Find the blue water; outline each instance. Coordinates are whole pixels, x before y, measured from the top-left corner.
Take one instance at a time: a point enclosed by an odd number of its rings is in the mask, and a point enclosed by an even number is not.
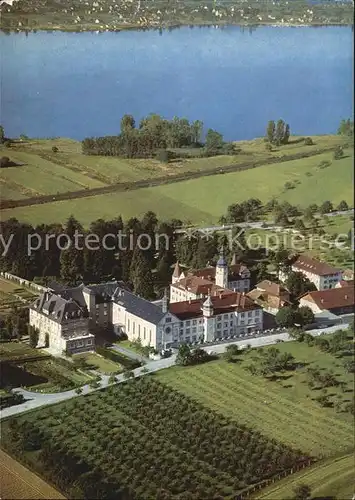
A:
[[[347,27],[303,28],[284,28],[262,27],[252,32],[236,27],[228,27],[224,29],[186,27],[171,31],[130,31],[118,33],[45,33],[0,35],[0,46],[2,55],[1,80],[1,121],[8,136],[27,135],[31,137],[49,137],[62,136],[81,139],[87,136],[119,133],[121,115],[128,113],[133,114],[137,120],[153,111],[171,119],[174,115],[203,121],[206,129],[211,127],[221,131],[226,139],[248,139],[264,135],[267,120],[282,118],[290,124],[292,133],[304,135],[334,133],[341,119],[352,116],[352,29]]]

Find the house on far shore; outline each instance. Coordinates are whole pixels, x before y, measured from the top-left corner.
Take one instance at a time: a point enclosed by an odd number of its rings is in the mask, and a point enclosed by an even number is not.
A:
[[[355,303],[354,298],[354,288],[350,286],[342,288],[342,287],[326,290],[309,292],[300,298],[300,306],[307,306],[312,310],[314,314],[329,313],[332,315],[337,316],[354,313],[354,307]]]
[[[258,304],[267,312],[271,314],[277,314],[280,308],[289,305],[290,301],[290,296],[289,292],[286,288],[281,285],[271,281],[267,280],[263,280],[262,282],[258,283],[254,289],[246,295]]]
[[[333,267],[327,263],[318,260],[306,255],[300,255],[291,267],[292,271],[301,273],[306,277],[316,286],[317,290],[325,290],[334,288],[338,282],[342,279],[342,270]]]

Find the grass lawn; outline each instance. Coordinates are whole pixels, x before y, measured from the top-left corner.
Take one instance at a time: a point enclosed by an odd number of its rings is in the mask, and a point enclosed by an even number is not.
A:
[[[293,489],[297,484],[308,484],[311,488],[312,494],[312,498],[342,500],[351,499],[354,494],[354,458],[352,454],[337,458],[333,458],[322,463],[322,462],[286,478],[279,481],[275,484],[252,497],[256,500],[285,500],[294,496]]]
[[[177,218],[197,224],[208,224],[217,222],[220,216],[226,213],[228,205],[250,198],[260,198],[264,203],[274,196],[281,200],[285,200],[304,207],[314,202],[319,204],[329,198],[335,205],[343,199],[352,205],[353,195],[353,152],[349,149],[345,158],[334,161],[331,153],[325,153],[309,158],[268,165],[240,172],[207,177],[127,192],[109,194],[74,200],[10,209],[1,211],[2,220],[12,217],[31,223],[63,222],[73,213],[86,226],[98,218],[112,219],[120,215],[125,219],[135,216],[139,217],[149,210],[154,210],[161,219]],[[284,190],[285,182],[295,182],[294,189]],[[320,163],[325,160],[333,162],[326,168],[319,168]],[[209,158],[210,162],[218,160]],[[194,162],[202,160],[190,160]]]
[[[244,362],[230,363],[220,360],[201,365],[189,367],[175,367],[160,371],[155,377],[218,412],[258,430],[268,436],[315,456],[326,456],[338,453],[347,453],[353,444],[353,426],[351,413],[336,413],[335,408],[323,408],[314,399],[320,391],[308,389],[306,367],[310,366],[334,370],[339,379],[347,382],[347,392],[342,393],[338,388],[329,388],[328,392],[333,398],[338,396],[348,401],[352,397],[353,381],[351,374],[347,374],[342,365],[342,360],[302,343],[292,342],[277,344],[280,351],[291,352],[298,362],[307,363],[307,366],[290,373],[287,379],[274,382],[258,376],[253,376],[243,368],[255,353],[243,354]]]
[[[122,371],[121,365],[103,357],[95,353],[84,353],[82,354],[78,354],[74,356],[74,360],[80,358],[85,360],[92,370],[97,370],[105,374],[109,374],[118,372]]]

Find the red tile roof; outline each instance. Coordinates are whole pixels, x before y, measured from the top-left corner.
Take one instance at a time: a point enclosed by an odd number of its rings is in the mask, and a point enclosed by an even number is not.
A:
[[[228,267],[228,278],[230,282],[235,280],[242,279],[240,275],[241,271],[248,271],[248,269],[245,265],[241,263],[230,265]],[[210,280],[215,280],[216,267],[209,267],[192,271],[189,274],[200,277]]]
[[[344,288],[345,287],[354,287],[354,280],[342,280],[337,284],[337,288],[340,287]]]
[[[253,302],[250,298],[243,294],[238,292],[232,292],[219,296],[211,296],[212,303],[213,305],[214,315],[217,315],[235,311],[246,311],[262,308]],[[190,318],[201,317],[203,316],[202,311],[202,306],[205,299],[197,299],[195,300],[172,303],[169,306],[169,311],[180,319],[185,320]]]
[[[319,276],[336,274],[342,271],[333,267],[326,263],[312,258],[306,255],[300,255],[296,261],[291,266],[302,271],[309,272]]]
[[[209,294],[213,295],[226,294],[230,294],[234,292],[223,288],[217,285],[212,281],[196,276],[187,276],[189,277],[183,278],[174,284],[172,286],[182,290],[185,290],[195,294],[196,295],[205,295]]]
[[[258,289],[267,292],[267,294],[277,296],[275,297],[279,297],[282,295],[289,294],[289,292],[281,285],[276,283],[269,280],[263,280],[263,281],[257,284],[256,287]]]
[[[300,298],[304,300],[315,303],[319,309],[326,310],[330,310],[339,308],[350,307],[354,307],[355,303],[354,298],[354,287],[346,287],[344,288],[335,288],[326,290],[309,292]]]

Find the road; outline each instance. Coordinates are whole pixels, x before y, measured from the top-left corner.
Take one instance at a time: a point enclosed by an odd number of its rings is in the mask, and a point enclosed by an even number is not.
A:
[[[230,224],[220,225],[205,227],[191,226],[178,228],[175,231],[176,234],[193,232],[194,231],[204,232],[208,233],[216,231],[226,231],[234,228],[255,229],[274,230],[278,231],[293,228],[286,228],[282,226],[278,226],[268,222],[264,221],[259,221],[255,222],[241,222]],[[350,209],[343,211],[336,211],[329,213],[323,215],[329,217],[344,215],[354,215],[354,209]],[[319,218],[323,217],[319,214],[316,214],[315,217]]]
[[[0,413],[0,419],[21,413],[25,411],[56,403],[70,399],[78,396],[75,390],[51,394],[44,394],[27,391],[21,388],[17,388],[12,391],[22,394],[26,401],[22,404],[3,409]],[[278,333],[260,337],[250,338],[245,338],[239,341],[232,341],[228,343],[207,345],[202,348],[208,352],[212,351],[217,354],[223,353],[228,345],[235,344],[241,347],[245,347],[249,345],[253,348],[274,344],[278,341],[289,341],[293,340],[286,332]],[[148,365],[133,370],[134,376],[139,377],[145,374],[147,369],[151,373],[173,366],[175,364],[176,354],[168,358],[162,359],[154,361],[150,361]],[[332,333],[345,327],[342,323],[328,328],[310,330],[307,332],[314,336],[318,336],[321,332]],[[109,376],[102,376],[100,388],[106,388],[109,384]],[[86,385],[82,387],[83,390],[82,395],[87,394],[97,390]],[[126,381],[122,373],[116,377],[117,383],[121,383]]]

